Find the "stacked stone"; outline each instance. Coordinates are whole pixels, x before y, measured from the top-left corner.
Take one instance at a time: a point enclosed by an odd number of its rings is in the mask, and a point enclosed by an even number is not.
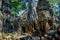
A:
[[[9,21],[8,17],[9,18],[11,14],[11,9],[10,2],[9,1],[11,0],[2,0],[2,12],[4,16],[3,25],[3,31],[5,32],[9,32],[5,30],[9,29],[9,26],[7,25],[11,25],[9,23],[7,24],[6,20],[8,19]]]
[[[50,20],[50,21],[54,21],[52,19],[53,18],[53,12],[51,8],[50,4],[48,0],[40,0],[38,1],[37,12],[38,13],[38,21],[40,26],[40,31],[42,31],[43,30],[44,34],[48,32],[50,24],[48,22]],[[41,23],[42,25],[40,25]],[[42,22],[44,22],[42,23]],[[53,24],[52,24],[53,25]],[[42,32],[41,32],[42,33]]]

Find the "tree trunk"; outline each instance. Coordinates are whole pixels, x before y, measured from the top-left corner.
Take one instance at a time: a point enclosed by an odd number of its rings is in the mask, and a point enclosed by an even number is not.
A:
[[[29,29],[33,30],[34,24],[34,23],[37,24],[37,17],[38,19],[36,9],[35,0],[28,0],[28,11],[27,15],[29,24],[29,26],[30,24]]]

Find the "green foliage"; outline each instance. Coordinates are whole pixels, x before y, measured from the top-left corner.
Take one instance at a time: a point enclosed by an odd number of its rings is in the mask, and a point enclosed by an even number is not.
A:
[[[22,3],[22,0],[10,0],[10,2],[11,6],[15,8],[15,12],[14,13],[15,17],[17,14],[19,9],[22,10],[26,9],[26,5]]]
[[[18,2],[18,0],[11,0],[11,2]]]
[[[57,0],[49,0],[50,2],[54,4],[57,3]]]
[[[50,5],[55,7],[53,7],[54,15],[57,16],[56,11],[56,7],[54,6],[58,1],[59,0],[50,0],[48,1],[54,5],[52,5]]]

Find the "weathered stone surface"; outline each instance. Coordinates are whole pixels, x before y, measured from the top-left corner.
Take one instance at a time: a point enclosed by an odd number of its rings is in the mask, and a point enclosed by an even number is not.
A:
[[[0,10],[0,20],[4,20],[2,19],[4,18],[2,12]]]
[[[2,4],[2,0],[0,0],[0,7]]]
[[[2,30],[2,26],[3,16],[2,12],[0,10],[0,32]]]

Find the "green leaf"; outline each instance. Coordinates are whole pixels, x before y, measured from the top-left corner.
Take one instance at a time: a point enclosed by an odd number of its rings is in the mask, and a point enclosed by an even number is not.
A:
[[[20,0],[11,0],[11,2],[18,2]]]
[[[57,3],[57,0],[49,0],[50,2],[54,4]]]

